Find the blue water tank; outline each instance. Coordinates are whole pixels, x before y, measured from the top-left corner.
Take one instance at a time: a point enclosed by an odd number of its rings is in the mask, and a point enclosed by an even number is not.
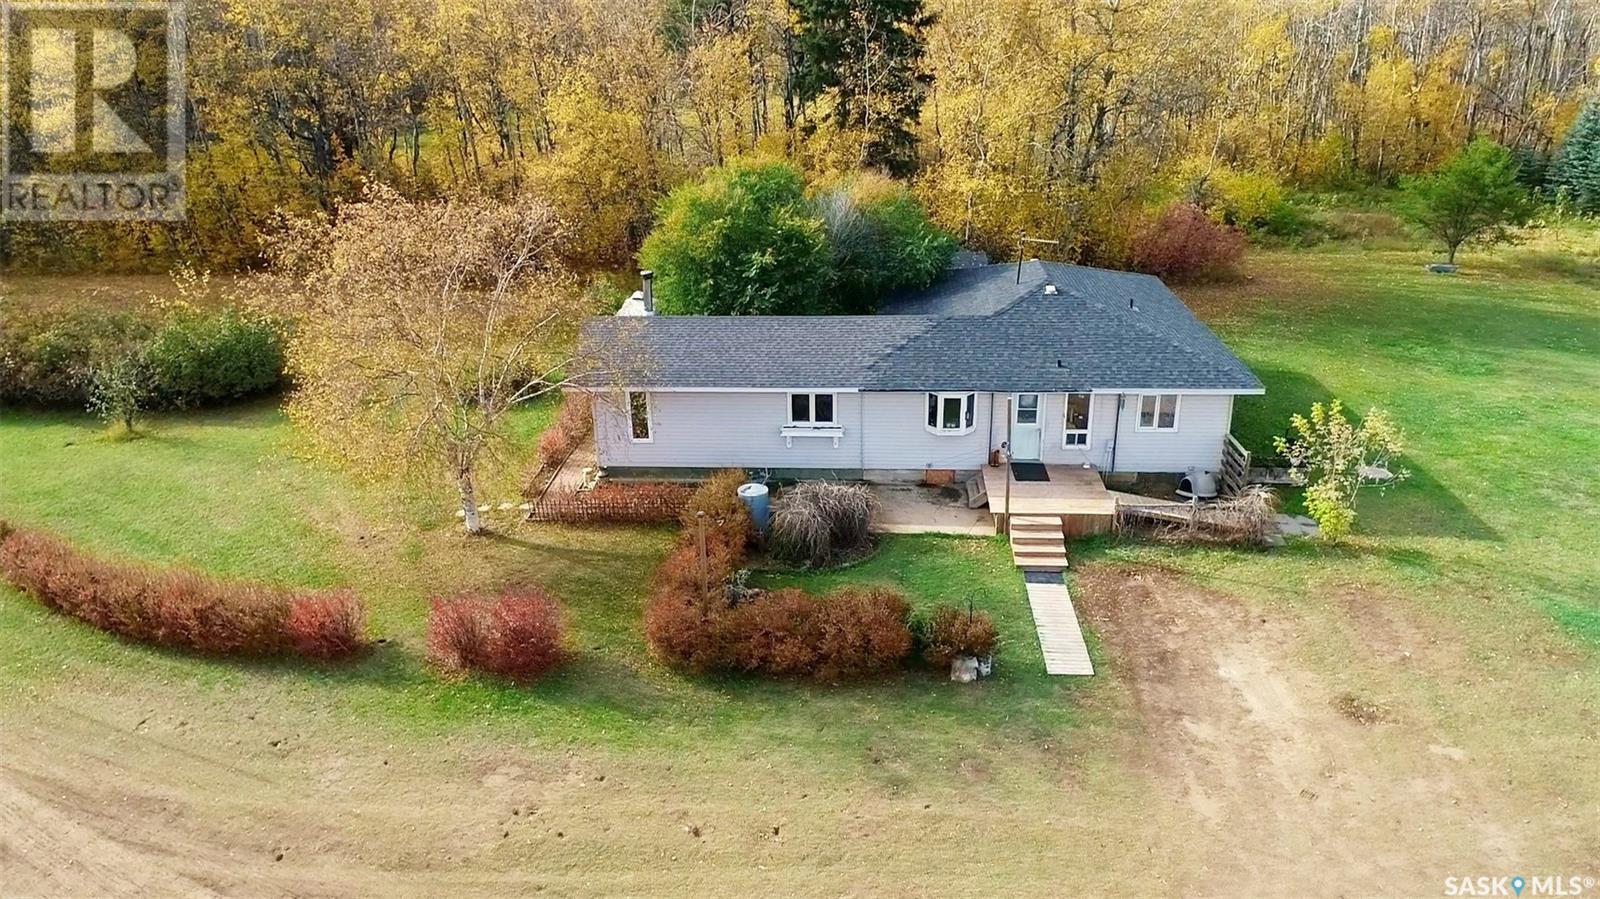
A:
[[[764,533],[769,525],[771,515],[769,490],[766,485],[752,482],[744,484],[738,488],[738,495],[747,507],[758,530]]]

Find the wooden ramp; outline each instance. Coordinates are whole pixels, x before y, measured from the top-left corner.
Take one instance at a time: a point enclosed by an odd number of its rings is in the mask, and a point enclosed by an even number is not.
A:
[[[1093,675],[1093,669],[1070,596],[1059,571],[1023,570],[1025,585],[1047,671],[1051,675]]]

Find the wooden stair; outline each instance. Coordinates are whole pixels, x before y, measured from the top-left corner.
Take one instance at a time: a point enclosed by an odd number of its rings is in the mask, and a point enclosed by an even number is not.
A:
[[[1059,516],[1027,515],[1012,515],[1009,522],[1009,533],[1014,562],[1018,567],[1026,569],[1062,570],[1068,567],[1062,521]]]

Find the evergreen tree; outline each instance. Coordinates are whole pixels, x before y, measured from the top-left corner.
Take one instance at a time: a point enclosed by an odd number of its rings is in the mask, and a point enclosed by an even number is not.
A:
[[[922,66],[926,48],[925,31],[936,18],[925,11],[922,0],[789,0],[795,18],[796,86],[800,101],[808,104],[831,92],[835,125],[863,132],[864,141],[861,165],[883,168],[895,175],[907,175],[914,169],[916,158],[914,127],[919,117],[931,77]]]
[[[1550,179],[1553,186],[1566,194],[1580,211],[1586,214],[1600,214],[1600,99],[1589,101],[1569,130],[1555,158]]]

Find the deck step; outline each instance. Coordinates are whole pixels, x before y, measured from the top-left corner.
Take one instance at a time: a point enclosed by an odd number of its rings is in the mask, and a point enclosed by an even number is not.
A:
[[[1028,568],[1032,567],[1043,568],[1068,568],[1069,564],[1064,548],[1049,549],[1026,547],[1018,547],[1013,549],[1013,561],[1019,567]]]
[[[966,506],[970,509],[976,509],[987,505],[988,501],[987,489],[981,473],[966,482]]]
[[[1013,546],[1027,545],[1034,546],[1052,546],[1060,548],[1065,545],[1061,534],[1018,532],[1012,532],[1010,541]]]

